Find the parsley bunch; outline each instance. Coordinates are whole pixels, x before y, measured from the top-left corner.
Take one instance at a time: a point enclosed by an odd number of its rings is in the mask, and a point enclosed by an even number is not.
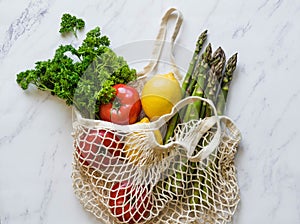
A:
[[[60,33],[65,34],[71,32],[73,33],[76,38],[77,36],[77,30],[80,30],[84,28],[85,24],[85,22],[81,19],[71,15],[67,13],[64,13],[61,19],[61,23],[60,25],[61,27],[59,31]]]
[[[107,36],[101,35],[100,28],[96,27],[88,32],[81,45],[77,48],[71,45],[62,45],[57,48],[52,59],[44,61],[36,61],[34,69],[24,71],[17,74],[17,82],[22,89],[26,90],[31,83],[39,89],[44,91],[48,91],[52,94],[64,100],[67,105],[73,105],[81,112],[83,117],[92,119],[99,118],[98,113],[100,104],[109,102],[115,95],[115,91],[112,86],[118,83],[127,83],[136,79],[136,70],[130,69],[127,63],[122,57],[118,56],[109,48],[110,42]]]

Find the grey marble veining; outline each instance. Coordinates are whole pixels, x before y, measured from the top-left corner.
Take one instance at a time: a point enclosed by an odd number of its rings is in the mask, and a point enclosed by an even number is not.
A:
[[[91,0],[84,1],[26,0],[19,2],[15,0],[0,0],[0,116],[0,224],[99,223],[94,217],[84,211],[73,193],[71,176],[72,166],[72,117],[71,108],[66,106],[63,102],[45,92],[41,92],[31,88],[27,91],[21,90],[15,82],[17,72],[33,68],[35,61],[50,58],[59,44],[71,42],[76,44],[83,38],[86,31],[98,25],[111,40],[113,49],[136,41],[153,40],[156,36],[162,15],[169,7],[177,7],[184,15],[184,22],[177,43],[192,54],[197,36],[205,29],[208,29],[208,41],[212,43],[213,49],[222,46],[227,56],[238,52],[238,64],[227,102],[226,114],[233,119],[241,131],[243,137],[236,161],[241,200],[233,220],[233,224],[286,224],[300,224],[300,207],[299,128],[298,113],[300,106],[299,45],[300,27],[300,4],[299,0],[227,1],[214,0],[205,2],[201,1],[160,1],[156,0],[134,1],[119,0],[106,2]],[[67,11],[85,19],[87,28],[79,35],[79,39],[63,39],[58,32],[60,17]]]
[[[33,27],[40,23],[40,22],[47,12],[47,10],[49,6],[47,1],[37,0],[39,1],[31,1],[28,5],[22,12],[10,25],[7,30],[5,34],[4,40],[2,45],[0,45],[0,58],[4,57],[8,53],[15,41],[17,41],[21,35],[22,36],[25,33],[30,31]]]

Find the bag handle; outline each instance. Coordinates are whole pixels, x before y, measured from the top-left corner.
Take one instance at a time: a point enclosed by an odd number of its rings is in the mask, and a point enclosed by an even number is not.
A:
[[[136,123],[128,125],[122,125],[102,120],[97,120],[85,118],[83,118],[79,111],[74,107],[73,108],[73,127],[76,128],[79,124],[79,126],[83,125],[89,128],[96,128],[94,129],[104,128],[114,130],[125,131],[123,132],[133,131],[131,132],[147,130],[148,131],[153,131],[158,129],[165,125],[174,115],[184,107],[199,100],[207,102],[211,107],[215,109],[215,108],[211,100],[210,100],[196,96],[190,96],[181,100],[174,105],[170,113],[163,115],[156,120],[149,123]],[[216,113],[213,114],[216,115]]]
[[[154,70],[160,58],[163,47],[165,42],[167,30],[167,24],[171,16],[172,15],[176,13],[176,20],[174,30],[171,39],[171,47],[170,58],[173,70],[174,73],[177,79],[181,80],[182,78],[178,69],[175,62],[174,51],[174,45],[176,38],[178,34],[183,21],[183,17],[180,11],[175,8],[170,8],[165,14],[162,18],[159,31],[155,41],[154,48],[152,52],[152,57],[153,55],[154,60],[152,60],[144,67],[142,71],[138,72],[137,75],[139,79],[144,78],[152,71]]]
[[[235,124],[233,120],[226,116],[222,115],[223,116],[219,116],[221,122],[225,124],[226,128],[230,131],[230,136],[231,134],[232,138],[237,139],[235,140],[240,141],[241,139],[241,133],[240,131]]]
[[[73,108],[73,115],[74,117],[73,128],[75,128],[82,125],[90,128],[101,129],[103,128],[127,132],[129,131],[134,132],[142,131],[146,130],[150,132],[159,129],[164,125],[179,111],[184,107],[199,100],[207,103],[212,108],[213,114],[211,117],[207,117],[193,122],[195,122],[189,133],[186,133],[182,136],[176,135],[173,141],[164,145],[161,145],[156,142],[155,150],[159,153],[166,151],[175,146],[180,146],[186,149],[188,159],[193,162],[201,161],[206,158],[218,147],[221,137],[222,130],[221,125],[221,120],[229,130],[234,139],[240,140],[241,135],[238,129],[232,120],[226,116],[218,116],[216,108],[211,100],[195,96],[190,96],[181,100],[173,107],[171,112],[162,116],[155,121],[148,123],[140,123],[128,125],[120,125],[101,120],[95,120],[83,118],[80,113],[76,108]],[[216,131],[211,141],[195,155],[193,155],[199,141],[208,130],[215,126],[216,126]]]
[[[192,161],[200,161],[208,157],[215,149],[219,144],[221,136],[221,131],[220,118],[217,114],[217,111],[212,101],[211,100],[196,96],[191,96],[183,99],[174,105],[171,112],[160,117],[155,121],[148,123],[139,123],[128,125],[120,125],[105,121],[101,120],[94,120],[82,118],[79,112],[75,109],[73,110],[73,114],[75,117],[75,122],[72,123],[74,128],[79,125],[83,125],[90,128],[100,129],[102,128],[121,131],[128,132],[128,131],[133,132],[145,131],[150,132],[159,129],[167,123],[176,113],[189,104],[193,103],[197,101],[204,101],[211,107],[213,112],[213,116],[198,120],[189,131],[189,133],[186,133],[182,136],[175,136],[175,140],[171,142],[164,145],[161,145],[155,141],[156,149],[158,154],[168,151],[170,148],[174,148],[174,146],[180,146],[186,149],[188,159]],[[209,144],[201,149],[197,154],[193,156],[195,150],[198,142],[206,132],[216,125],[216,131],[212,139]]]
[[[175,113],[188,104],[195,102],[200,100],[205,102],[212,108],[213,116],[198,120],[190,129],[181,136],[180,137],[180,133],[174,137],[174,141],[164,145],[157,145],[156,150],[164,150],[171,148],[175,146],[180,146],[184,148],[187,152],[187,158],[193,162],[197,162],[203,160],[209,156],[218,146],[221,138],[221,131],[220,118],[217,114],[217,111],[212,101],[208,99],[200,97],[195,96],[191,96],[183,99],[176,104],[173,108],[171,113],[163,116],[152,123],[160,127],[172,118]],[[216,126],[216,131],[214,135],[209,144],[204,147],[197,153],[193,155],[195,150],[198,143],[205,133],[214,126]]]

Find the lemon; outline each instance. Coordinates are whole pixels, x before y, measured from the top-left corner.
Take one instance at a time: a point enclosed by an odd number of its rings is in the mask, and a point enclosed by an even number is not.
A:
[[[139,145],[136,145],[136,143],[140,141],[138,140],[145,137],[144,134],[133,132],[135,133],[133,133],[126,137],[125,142],[124,152],[126,157],[132,162],[136,164],[138,164],[139,160],[141,159],[142,153],[141,149],[140,149]],[[156,140],[159,144],[163,144],[163,139],[161,134],[159,130],[154,130],[153,132]],[[150,122],[148,118],[146,117],[145,117],[138,122],[136,123],[148,123]]]
[[[163,141],[161,133],[159,130],[154,130],[153,132],[156,140],[159,144],[163,144]],[[148,123],[150,122],[148,118],[146,117],[145,117],[138,122],[136,123]]]
[[[154,75],[151,79],[147,81],[143,88],[141,95],[141,101],[143,109],[146,115],[152,120],[157,118],[163,115],[171,112],[172,108],[182,97],[182,93],[181,89],[180,84],[172,72],[165,74],[160,74]]]

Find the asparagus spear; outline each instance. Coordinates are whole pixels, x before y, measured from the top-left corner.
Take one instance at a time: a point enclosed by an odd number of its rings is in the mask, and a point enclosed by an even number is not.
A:
[[[191,208],[191,209],[196,210],[197,210],[197,205],[201,204],[200,203],[200,199],[201,195],[200,190],[200,181],[197,180],[191,183],[192,186],[191,190],[192,188],[191,195],[192,197],[189,198],[189,204]]]
[[[197,210],[197,205],[201,204],[200,203],[201,192],[200,191],[201,187],[200,183],[202,183],[203,179],[203,171],[199,169],[200,163],[201,162],[189,162],[189,168],[188,172],[190,176],[190,188],[191,190],[189,200],[189,204],[192,210]]]
[[[194,82],[196,83],[192,95],[195,96],[203,96],[203,89],[205,88],[207,76],[207,72],[209,71],[210,63],[212,59],[212,51],[211,44],[208,44],[208,45],[205,50],[205,51],[202,55],[201,61],[198,63],[198,67],[196,71],[197,72],[198,72],[197,78],[194,77]],[[192,207],[192,209],[196,209],[196,205],[200,203],[200,184],[201,180],[198,177],[198,164],[194,162],[188,162],[189,167],[188,172],[188,178],[193,181],[191,182],[190,183],[192,191],[191,193],[190,191],[191,197],[189,198],[189,202]],[[197,119],[199,118],[199,114],[200,102],[198,102],[188,106],[184,117],[184,122],[185,122],[191,119]],[[183,168],[179,167],[179,171]],[[194,175],[197,175],[197,178],[194,177]]]
[[[201,96],[209,99],[214,100],[214,96],[216,91],[217,91],[217,81],[220,76],[221,76],[222,72],[225,62],[225,54],[222,48],[219,47],[214,53],[210,62],[211,67],[207,76],[206,83],[202,91],[202,95]],[[204,118],[206,115],[207,106],[206,102],[200,102],[199,112],[200,114],[200,118]]]
[[[226,61],[225,58],[225,54],[222,48],[218,48],[205,64],[212,66],[211,69],[207,68],[205,73],[200,73],[194,92],[193,91],[193,96],[197,96],[204,97],[204,89],[206,89],[206,95],[211,94],[209,95],[214,95],[217,88],[217,80],[222,74],[223,69]],[[193,162],[189,162],[189,174],[191,175],[190,179],[192,180],[190,184],[192,190],[190,193],[189,203],[192,209],[197,209],[197,206],[200,202],[200,198],[199,198],[201,194],[200,189],[202,188],[204,192],[208,194],[209,188],[206,188],[206,186],[211,186],[211,183],[206,179],[210,179],[210,175],[206,176],[205,180],[203,179],[204,173],[202,170],[197,169],[200,164]],[[199,102],[194,105],[197,111],[197,117],[192,111],[188,109],[186,115],[186,120],[193,118],[198,118],[201,109],[203,105],[203,109],[205,113],[206,104]],[[204,194],[202,197],[205,203],[207,200],[207,195]],[[206,185],[199,184],[203,182],[208,185]],[[210,50],[210,56],[211,54],[211,46],[209,46]],[[199,140],[203,141],[204,139]]]
[[[232,74],[236,67],[237,58],[237,54],[234,54],[228,61],[225,68],[225,73],[224,71],[223,75],[221,71],[222,76],[218,75],[219,76],[219,80],[221,80],[220,86],[222,86],[222,90],[223,91],[218,94],[217,95],[221,97],[219,100],[221,100],[222,104],[217,105],[217,110],[219,114],[223,113],[224,106],[226,101],[229,85],[232,79]],[[209,196],[213,197],[211,190],[210,190],[213,186],[212,181],[212,177],[214,174],[217,168],[218,160],[217,154],[212,154],[209,158],[207,165],[206,174],[205,180],[202,188],[205,193],[204,193],[202,198],[204,202],[208,204],[209,200]],[[211,111],[208,111],[209,115],[207,116],[211,116]],[[224,65],[220,64],[223,70]],[[209,96],[215,95],[217,94],[208,95]],[[226,94],[223,96],[224,92]]]
[[[186,173],[183,173],[183,172],[182,168],[187,166],[185,165],[178,167],[175,173],[176,174],[172,180],[171,183],[171,191],[177,195],[182,195],[185,187]]]
[[[206,98],[213,98],[208,96],[213,96],[217,88],[217,81],[223,70],[225,62],[225,54],[222,48],[218,48],[210,59],[207,63],[212,68],[207,68],[206,72],[198,76],[199,78],[195,89],[192,96],[199,96],[204,97],[204,89],[205,91]],[[201,202],[199,198],[201,185],[199,183],[203,182],[203,177],[204,174],[202,170],[200,176],[196,173],[201,172],[194,168],[200,165],[193,162],[189,162],[190,167],[189,171],[191,175],[192,180],[191,185],[192,193],[191,191],[191,196],[189,200],[190,205],[195,209],[195,206]],[[193,113],[188,110],[186,115],[187,119],[196,118],[198,117],[202,107],[203,107],[203,113],[206,112],[206,108],[208,108],[204,102],[197,102],[194,106],[196,107],[197,113],[197,117]],[[203,185],[203,189],[206,193],[209,190]],[[206,201],[206,196],[203,196],[203,200]],[[209,184],[206,179],[204,183]],[[201,139],[200,142],[201,142],[205,139]],[[195,179],[195,175],[197,176]],[[204,143],[199,143],[202,144]]]
[[[202,55],[201,61],[198,64],[198,74],[198,78],[194,77],[194,83],[196,82],[192,96],[202,95],[205,83],[206,78],[206,74],[209,68],[209,63],[211,60],[212,55],[212,51],[211,44],[209,43],[205,50],[205,51]],[[185,122],[191,119],[198,119],[199,110],[198,107],[200,102],[197,102],[193,104],[190,104],[187,108],[183,121]],[[182,170],[186,171],[186,165],[182,165],[178,167],[177,168],[176,174],[178,177],[178,172],[182,171]],[[195,168],[198,167],[196,163],[190,162],[192,163],[188,163],[190,167],[191,166]],[[173,183],[173,186],[175,184],[180,186],[183,185],[179,183],[183,181],[184,180],[180,179],[179,178],[179,182]],[[191,197],[190,201],[191,200],[196,200],[197,202],[197,198]],[[198,188],[192,187],[195,189],[200,189]],[[200,193],[198,190],[198,197]],[[174,187],[174,189],[172,191],[176,189]]]
[[[178,196],[183,194],[186,184],[188,167],[187,162],[187,158],[182,158],[182,156],[178,162],[174,165],[174,172],[172,175],[168,176],[167,180],[165,183],[165,189],[168,191],[173,193],[174,195],[172,196]]]
[[[190,81],[193,76],[195,73],[195,67],[197,66],[201,50],[202,50],[203,45],[205,42],[207,38],[207,30],[205,30],[205,31],[201,33],[197,41],[195,50],[186,75],[182,85],[182,88],[183,96],[185,96],[188,86],[189,88]],[[179,115],[177,112],[170,121],[168,125],[168,126],[165,137],[164,138],[164,143],[167,143],[169,139],[173,136],[174,132],[174,128],[175,129],[178,122],[179,116]]]
[[[220,47],[215,51],[212,63],[212,68],[211,68],[208,80],[207,86],[205,90],[205,92],[206,98],[212,100],[216,105],[216,95],[219,85],[218,80],[220,80],[222,76],[223,71],[226,61],[225,53],[221,47]],[[208,105],[204,102],[203,101],[204,107],[203,105],[203,109],[201,112],[202,118],[206,116],[211,116],[212,112],[211,107],[207,106]]]
[[[219,115],[223,114],[225,107],[225,105],[227,98],[229,88],[232,78],[233,72],[235,71],[237,62],[237,54],[236,52],[233,56],[228,59],[222,79],[220,83],[220,87],[221,87],[217,95],[217,100],[216,105],[217,111]]]
[[[200,56],[199,54],[206,39],[207,31],[204,31],[200,36],[198,40],[194,54],[188,71],[182,86],[182,91],[184,92],[184,96],[188,95],[194,87],[194,83],[196,82],[199,68],[199,60],[206,62],[210,61],[211,55],[211,45],[209,44],[204,53]],[[170,176],[165,186],[167,190],[169,190],[176,195],[183,193],[184,184],[187,177],[186,175],[187,169],[187,161],[182,163],[184,164],[176,164],[175,171],[174,175]],[[179,113],[177,113],[171,120],[168,126],[168,128],[166,133],[164,142],[166,143],[172,137],[174,133],[174,129],[175,129],[179,119]]]
[[[207,72],[209,71],[210,63],[212,56],[212,51],[211,44],[209,43],[205,50],[205,52],[203,53],[201,62],[199,64],[199,68],[198,72],[199,72],[196,82],[196,84],[193,91],[192,96],[203,96],[203,89],[205,88],[207,76]],[[199,117],[199,113],[201,105],[201,102],[195,102],[195,103],[188,105],[183,121],[186,122],[192,119],[198,119]]]
[[[195,67],[196,67],[199,60],[199,58],[200,52],[207,38],[207,30],[205,30],[205,31],[201,33],[197,40],[195,50],[193,54],[192,59],[190,63],[189,67],[184,80],[182,84],[182,89],[184,94],[188,87],[189,86],[191,77],[194,73]]]

